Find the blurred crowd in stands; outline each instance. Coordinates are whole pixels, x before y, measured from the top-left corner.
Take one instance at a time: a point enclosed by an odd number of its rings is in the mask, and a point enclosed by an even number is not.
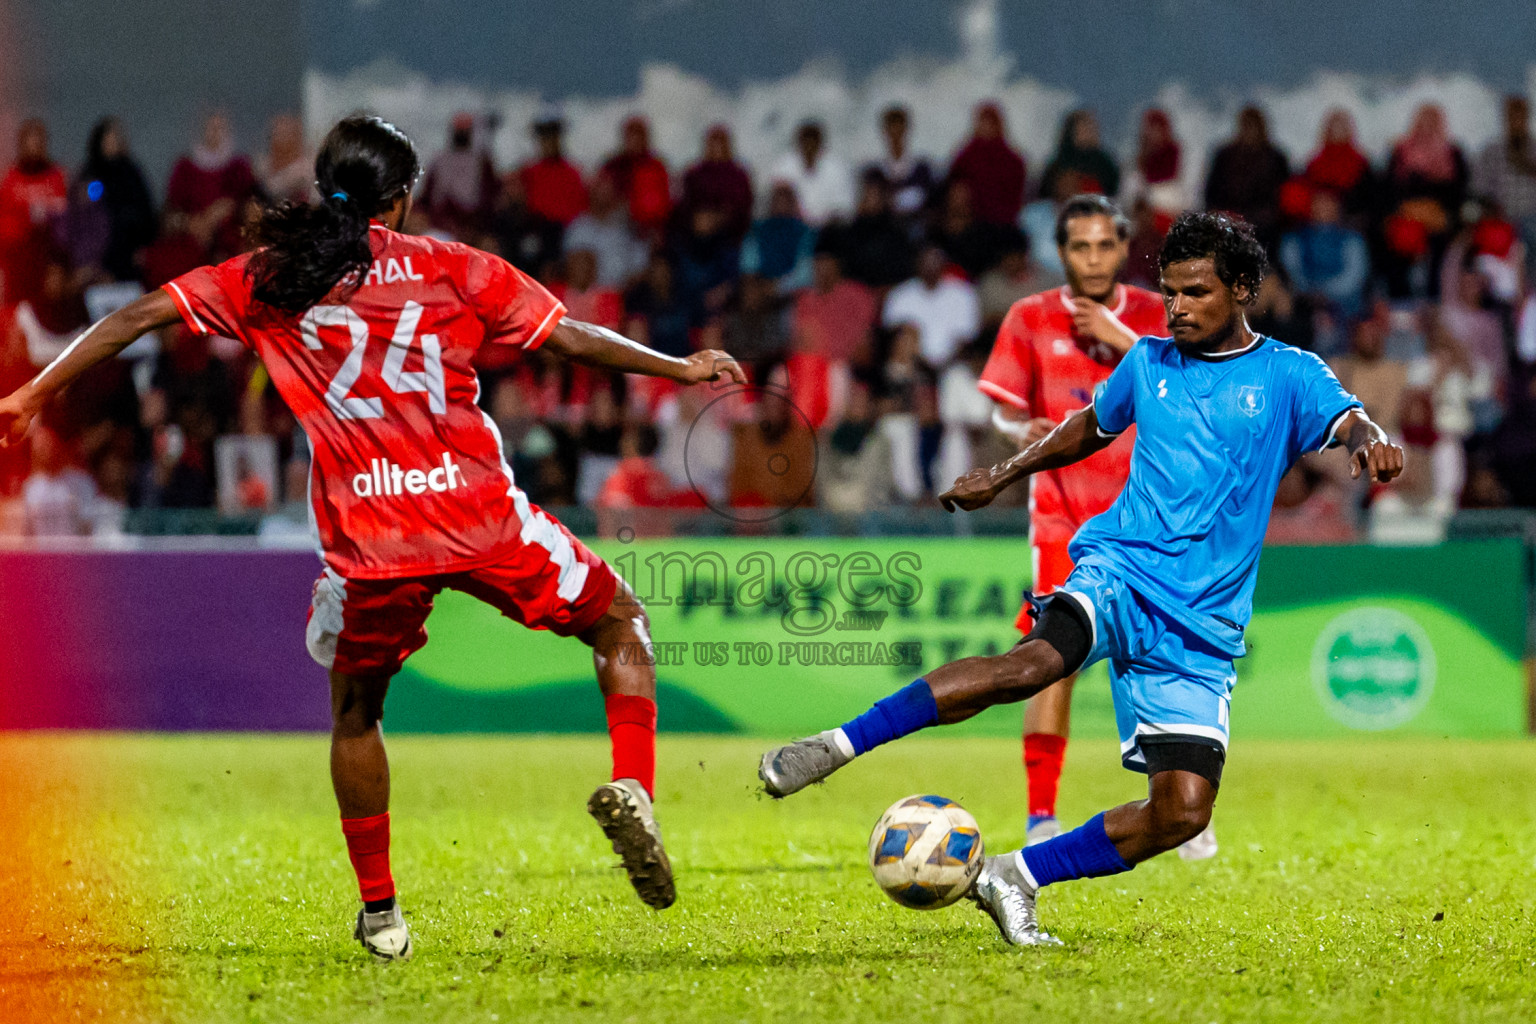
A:
[[[539,155],[520,167],[496,167],[474,115],[457,116],[443,148],[432,146],[407,230],[463,241],[499,254],[552,288],[575,317],[612,327],[669,354],[719,346],[737,355],[767,389],[761,401],[718,403],[713,392],[595,374],[540,356],[482,365],[484,407],[501,429],[518,482],[537,503],[605,508],[746,508],[804,504],[843,513],[923,502],[970,465],[1009,454],[974,383],[1003,315],[1019,297],[1064,283],[1053,227],[1059,203],[1081,191],[1115,196],[1132,219],[1125,281],[1155,288],[1159,241],[1179,211],[1199,207],[1236,212],[1254,224],[1276,263],[1251,314],[1256,328],[1323,356],[1410,454],[1408,478],[1389,495],[1350,482],[1338,455],[1308,459],[1283,483],[1273,539],[1322,542],[1359,537],[1368,507],[1443,519],[1460,507],[1536,506],[1536,295],[1529,272],[1536,243],[1536,152],[1526,100],[1511,96],[1502,108],[1503,133],[1480,153],[1464,153],[1439,107],[1423,106],[1387,154],[1362,152],[1348,112],[1325,114],[1313,153],[1285,154],[1268,137],[1264,112],[1248,107],[1206,168],[1188,166],[1169,113],[1146,110],[1132,153],[1109,152],[1091,110],[1070,113],[1048,164],[1029,168],[999,106],[983,103],[952,155],[912,153],[909,110],[892,106],[881,119],[885,156],[861,167],[829,148],[822,125],[804,122],[777,163],[749,169],[735,158],[730,127],[708,126],[692,166],[670,167],[652,151],[646,120],[630,118],[601,166],[579,168],[562,152],[563,121],[554,111],[529,126]],[[164,196],[152,194],[122,125],[109,117],[94,128],[82,163],[62,166],[41,121],[24,122],[0,190],[0,392],[24,382],[96,318],[193,267],[237,254],[262,203],[312,199],[312,157],[297,117],[274,118],[260,156],[242,153],[224,116],[213,113],[170,172]],[[130,509],[217,509],[228,516],[255,515],[304,502],[308,449],[261,368],[239,344],[175,329],[143,341],[75,386],[23,450],[0,451],[0,533],[75,534],[121,531]]]

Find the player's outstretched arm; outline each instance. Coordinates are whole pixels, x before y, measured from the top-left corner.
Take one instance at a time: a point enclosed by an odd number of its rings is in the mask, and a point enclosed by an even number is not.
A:
[[[1389,440],[1384,430],[1370,419],[1363,409],[1357,408],[1348,413],[1338,428],[1338,435],[1343,438],[1350,455],[1352,478],[1358,479],[1364,473],[1369,480],[1385,484],[1402,473],[1404,465],[1404,450]]]
[[[682,359],[662,354],[606,328],[565,317],[558,323],[543,346],[570,361],[618,372],[634,373],[673,380],[685,384],[722,380],[746,385],[746,375],[733,357],[721,350],[702,350]]]
[[[71,383],[90,368],[116,355],[143,334],[180,321],[181,317],[169,295],[161,289],[157,289],[97,322],[78,338],[56,359],[28,383],[0,401],[0,448],[19,442],[26,437],[33,421],[51,396]]]
[[[1098,420],[1092,405],[1069,416],[1047,434],[1007,460],[991,467],[974,469],[959,478],[949,490],[939,495],[939,501],[946,511],[973,510],[989,504],[1006,488],[1034,473],[1061,468],[1086,458],[1112,443],[1116,437],[1104,435],[1098,428]]]

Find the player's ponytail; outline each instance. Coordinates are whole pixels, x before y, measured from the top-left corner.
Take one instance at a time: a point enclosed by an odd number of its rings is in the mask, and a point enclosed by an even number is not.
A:
[[[291,313],[301,313],[320,302],[340,284],[348,291],[358,288],[374,259],[369,220],[385,212],[411,189],[421,167],[414,146],[403,131],[377,117],[352,116],[337,123],[328,134],[315,160],[316,184],[321,196],[319,204],[286,203],[267,209],[252,232],[259,248],[246,269],[255,299]]]

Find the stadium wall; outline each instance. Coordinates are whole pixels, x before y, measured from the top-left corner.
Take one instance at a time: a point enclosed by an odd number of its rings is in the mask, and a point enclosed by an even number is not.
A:
[[[1176,4],[1099,0],[1046,8],[1026,0],[887,0],[874,20],[861,0],[784,0],[772,5],[676,0],[595,0],[558,6],[527,0],[486,0],[470,9],[423,0],[153,0],[117,5],[7,0],[0,16],[0,164],[9,162],[16,118],[39,113],[53,128],[55,153],[72,168],[96,119],[111,112],[123,118],[138,154],[157,185],[190,140],[199,114],[216,105],[230,110],[245,148],[260,149],[270,115],[303,107],[312,134],[361,105],[396,118],[435,152],[454,109],[469,108],[496,122],[492,146],[504,162],[528,155],[527,119],[543,102],[563,102],[571,121],[571,152],[589,164],[612,150],[618,121],[635,111],[652,117],[659,151],[678,164],[695,159],[703,125],[721,119],[736,127],[743,156],[756,167],[779,155],[801,117],[824,118],[836,150],[857,161],[877,152],[875,114],[885,102],[906,101],[918,111],[913,142],[920,152],[945,160],[967,129],[970,105],[984,96],[1003,99],[1016,138],[1038,168],[1055,143],[1061,114],[1079,103],[1097,107],[1112,145],[1128,150],[1141,109],[1155,103],[1175,112],[1188,166],[1200,174],[1209,145],[1229,132],[1236,106],[1253,99],[1269,107],[1277,140],[1297,158],[1313,149],[1321,111],[1338,103],[1356,113],[1364,145],[1377,155],[1403,130],[1415,104],[1431,99],[1445,104],[1457,139],[1475,148],[1499,130],[1494,99],[1506,91],[1536,92],[1536,6],[1522,0],[1490,0],[1462,7],[1369,0],[1322,10],[1309,0],[1188,0]]]
[[[310,53],[304,84],[306,123],[316,140],[337,117],[363,107],[389,116],[435,153],[457,110],[479,114],[499,163],[512,165],[533,155],[528,123],[552,102],[565,109],[569,154],[589,168],[613,151],[620,122],[635,112],[649,117],[655,149],[676,168],[696,160],[704,126],[721,121],[734,128],[738,156],[761,172],[789,149],[797,123],[811,117],[826,124],[831,150],[856,163],[879,156],[878,114],[893,101],[913,108],[913,151],[946,163],[968,132],[975,103],[996,98],[1007,112],[1010,132],[1037,174],[1056,146],[1062,115],[1081,104],[1097,109],[1109,147],[1129,157],[1140,112],[1151,105],[1170,110],[1183,145],[1184,172],[1198,189],[1210,150],[1230,135],[1238,108],[1258,101],[1270,114],[1272,137],[1297,161],[1315,150],[1323,112],[1338,105],[1354,114],[1365,151],[1382,159],[1423,102],[1442,104],[1456,139],[1472,153],[1500,132],[1498,99],[1505,92],[1536,92],[1536,62],[1526,41],[1536,37],[1536,4],[1497,0],[1455,9],[1369,0],[1322,10],[1309,0],[1280,0],[1260,5],[1231,0],[1149,4],[1135,0],[1098,0],[1051,8],[1023,0],[888,0],[875,20],[858,0],[785,0],[773,5],[706,3],[701,0],[600,0],[556,9],[527,0],[488,0],[474,21],[436,17],[428,0],[308,0]]]
[[[595,544],[645,599],[652,619],[664,730],[790,736],[823,728],[939,663],[1008,646],[1020,593],[1028,584],[1028,549],[1013,539],[728,539]],[[326,678],[303,649],[304,616],[316,567],[312,554],[293,552],[155,552],[0,553],[0,602],[12,610],[0,672],[0,729],[317,730],[328,727]],[[1521,541],[1458,541],[1431,548],[1273,548],[1266,550],[1231,718],[1234,736],[1345,738],[1367,732],[1466,737],[1514,736],[1525,732],[1529,552]],[[410,660],[391,691],[386,722],[393,732],[601,732],[603,713],[586,649],[577,643],[523,630],[472,599],[448,591],[429,620],[430,644]],[[1078,685],[1073,726],[1078,736],[1114,735],[1106,671],[1099,665]],[[1019,709],[998,708],[961,727],[972,735],[1009,735],[1018,731]]]

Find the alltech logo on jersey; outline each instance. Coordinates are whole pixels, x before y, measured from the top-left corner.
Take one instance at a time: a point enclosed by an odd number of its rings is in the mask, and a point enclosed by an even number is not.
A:
[[[441,493],[453,490],[464,484],[464,475],[448,453],[443,453],[441,465],[430,470],[406,469],[385,459],[370,460],[370,472],[356,474],[352,480],[352,490],[359,498],[388,497],[399,496],[403,494],[420,495],[428,492]]]

